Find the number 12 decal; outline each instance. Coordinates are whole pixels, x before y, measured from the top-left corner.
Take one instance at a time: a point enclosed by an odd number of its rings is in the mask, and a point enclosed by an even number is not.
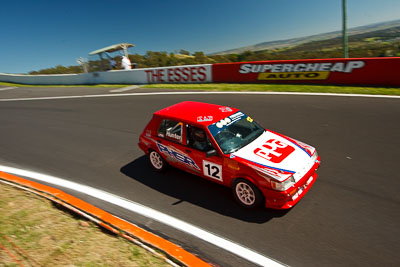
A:
[[[203,174],[208,177],[218,180],[222,182],[223,181],[222,176],[222,166],[209,161],[203,160]]]

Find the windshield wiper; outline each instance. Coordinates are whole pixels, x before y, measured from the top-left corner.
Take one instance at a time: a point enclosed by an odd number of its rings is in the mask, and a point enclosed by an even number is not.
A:
[[[242,147],[237,147],[239,148],[236,148],[230,151],[228,154],[234,153],[240,149]]]

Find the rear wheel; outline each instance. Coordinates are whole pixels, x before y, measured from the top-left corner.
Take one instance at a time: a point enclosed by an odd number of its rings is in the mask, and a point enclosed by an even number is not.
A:
[[[258,206],[262,203],[264,198],[260,190],[252,183],[247,180],[240,178],[234,181],[232,189],[233,194],[237,202],[242,206],[248,208],[252,208]]]
[[[151,150],[149,154],[149,160],[153,168],[157,171],[162,171],[166,168],[167,164],[160,154],[157,152],[153,150]]]

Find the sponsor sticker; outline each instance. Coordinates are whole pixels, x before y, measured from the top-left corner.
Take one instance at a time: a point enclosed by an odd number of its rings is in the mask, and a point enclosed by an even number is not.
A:
[[[224,113],[227,112],[232,112],[232,109],[229,107],[220,107],[219,110]]]
[[[146,130],[145,135],[147,137],[151,137],[151,130]]]
[[[174,139],[181,142],[182,140],[182,136],[179,135],[175,133],[172,133],[168,131],[166,133],[167,138],[168,137]]]
[[[157,142],[157,146],[158,146],[160,152],[168,156],[169,157],[174,159],[188,166],[197,170],[201,170],[200,169],[194,161],[193,159],[192,159],[188,156],[184,154],[174,150],[173,148],[169,147]]]
[[[281,141],[274,139],[270,139],[263,144],[262,147],[254,149],[254,154],[262,158],[274,163],[279,163],[281,162],[292,153],[295,149],[289,145]]]
[[[300,187],[298,191],[298,193],[300,196],[303,192],[303,187]]]
[[[214,135],[225,129],[227,127],[240,120],[246,116],[248,116],[239,111],[215,123],[208,126],[208,128],[212,134],[213,135]]]
[[[198,116],[197,118],[197,122],[209,122],[213,121],[213,116]]]

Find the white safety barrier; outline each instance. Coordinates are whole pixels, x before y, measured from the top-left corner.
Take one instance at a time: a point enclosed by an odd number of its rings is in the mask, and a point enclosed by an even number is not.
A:
[[[153,68],[126,70],[118,70],[102,72],[98,72],[79,74],[65,74],[43,75],[6,74],[0,72],[0,81],[22,84],[43,85],[68,85],[101,84],[140,84],[163,83],[208,83],[212,82],[212,77],[211,64],[204,64],[200,65],[192,65],[168,67]]]
[[[0,81],[25,84],[48,85],[113,84],[143,84],[166,83],[254,83],[287,84],[341,85],[360,86],[371,86],[400,87],[400,82],[398,70],[400,69],[400,57],[389,57],[387,58],[361,58],[339,59],[317,59],[264,61],[208,64],[192,65],[126,70],[120,70],[79,74],[51,75],[36,75],[0,74]]]

